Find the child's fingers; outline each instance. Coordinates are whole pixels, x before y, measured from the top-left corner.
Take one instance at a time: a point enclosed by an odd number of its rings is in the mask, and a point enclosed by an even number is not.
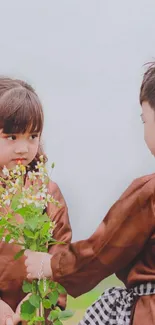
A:
[[[13,319],[13,323],[14,325],[19,323],[21,319],[20,314],[19,313],[15,313]],[[11,325],[11,324],[10,323],[10,325]]]
[[[31,252],[31,250],[27,249],[28,250],[25,250],[24,254],[27,258]]]
[[[28,273],[27,275],[27,279],[31,280],[34,279],[31,273]]]
[[[13,322],[13,321],[12,317],[9,316],[6,318],[5,325],[14,325]]]

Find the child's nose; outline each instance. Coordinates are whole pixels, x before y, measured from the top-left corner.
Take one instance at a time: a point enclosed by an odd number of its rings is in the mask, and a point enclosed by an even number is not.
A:
[[[16,147],[15,149],[15,153],[18,154],[23,154],[28,153],[28,146],[26,144],[22,143],[22,144]]]

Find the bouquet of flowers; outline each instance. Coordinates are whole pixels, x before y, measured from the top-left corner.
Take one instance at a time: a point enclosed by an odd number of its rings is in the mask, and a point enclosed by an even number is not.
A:
[[[13,170],[9,170],[4,166],[3,171],[4,177],[0,177],[0,181],[3,186],[0,187],[0,207],[1,211],[0,218],[0,240],[3,240],[8,243],[13,242],[21,247],[20,251],[16,254],[15,259],[19,258],[23,255],[25,250],[29,249],[33,251],[44,252],[48,252],[49,245],[64,244],[56,241],[53,237],[53,231],[56,225],[55,224],[46,213],[46,208],[49,202],[51,202],[59,207],[59,202],[54,199],[48,192],[47,186],[49,181],[48,173],[43,162],[43,157],[41,156],[36,166],[36,170],[31,171],[27,171],[26,167],[19,162]],[[60,293],[65,293],[65,289],[61,285],[46,278],[41,278],[38,280],[33,280],[32,282],[24,281],[23,286],[23,291],[28,294],[28,299],[24,301],[21,307],[21,319],[28,321],[28,325],[39,324],[37,323],[45,324],[45,309],[51,309],[48,319],[54,325],[63,325],[62,321],[72,316],[72,311],[61,311],[57,305],[58,297]],[[25,176],[30,180],[30,186],[25,187]],[[17,214],[22,217],[22,223],[17,223],[16,218]],[[34,182],[36,186],[32,186]]]

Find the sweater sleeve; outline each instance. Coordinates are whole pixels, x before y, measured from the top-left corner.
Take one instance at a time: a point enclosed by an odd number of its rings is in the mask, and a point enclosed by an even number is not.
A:
[[[153,198],[155,186],[155,176],[151,175],[135,180],[112,207],[107,214],[97,229],[91,237],[85,240],[79,241],[68,245],[67,250],[54,255],[51,260],[51,264],[53,272],[54,280],[60,282],[72,296],[76,297],[90,290],[98,284],[102,280],[113,273],[117,272],[128,265],[143,249],[154,228],[154,219]]]

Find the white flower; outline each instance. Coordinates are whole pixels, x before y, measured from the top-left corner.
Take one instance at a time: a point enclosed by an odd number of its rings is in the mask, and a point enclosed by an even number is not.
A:
[[[40,177],[40,179],[43,183],[45,180],[45,176],[41,174]]]
[[[6,167],[5,165],[2,171],[5,176],[9,177],[9,171]]]
[[[16,165],[14,170],[12,171],[15,173],[19,172],[20,170],[20,165]]]
[[[50,202],[51,200],[51,195],[49,194],[47,194],[46,198],[47,202]]]
[[[39,208],[40,206],[40,208],[44,208],[45,206],[43,202],[41,201],[34,201],[35,206]]]
[[[36,198],[46,198],[47,196],[47,190],[48,192],[47,187],[45,184],[43,184],[38,192],[37,191]]]
[[[17,190],[19,189],[20,183],[20,179],[18,178],[14,181],[16,182],[10,182],[10,185],[13,187],[9,188],[9,192],[15,194],[16,194]]]
[[[9,189],[9,192],[13,194],[16,194],[17,190],[16,188],[12,187],[13,188]]]
[[[46,197],[46,193],[40,191],[39,193],[38,191],[35,197],[37,199],[41,199]]]
[[[43,162],[39,162],[38,160],[36,167],[36,169],[41,169],[42,171],[45,167],[44,168],[44,163]]]
[[[9,198],[5,200],[4,203],[6,205],[10,206],[10,199]]]
[[[23,198],[21,198],[19,202],[20,204],[19,205],[20,207],[24,207],[33,203],[34,202],[30,199],[25,197]]]
[[[28,177],[31,181],[36,180],[36,174],[33,170],[33,172],[29,171],[28,173]]]
[[[43,183],[41,190],[42,192],[47,193],[48,189],[47,191],[47,186],[44,184]]]
[[[50,224],[51,229],[55,229],[56,225],[56,221],[51,221]]]
[[[14,239],[9,239],[11,240],[7,243],[9,244],[14,242]],[[3,236],[1,240],[3,241],[1,242],[5,242],[5,236]]]
[[[50,224],[50,234],[53,235],[53,232],[56,226],[56,222],[55,221],[51,221]]]
[[[49,193],[48,193],[45,198],[44,201],[45,206],[47,206],[49,202],[52,202],[53,204],[54,200]]]
[[[26,174],[26,169],[24,165],[19,164],[17,165],[16,165],[14,169],[13,169],[11,173],[12,177],[15,177],[16,175],[21,176],[25,174]]]
[[[5,193],[2,194],[2,198],[4,206],[5,205],[10,205],[10,198],[9,193],[6,189]]]

